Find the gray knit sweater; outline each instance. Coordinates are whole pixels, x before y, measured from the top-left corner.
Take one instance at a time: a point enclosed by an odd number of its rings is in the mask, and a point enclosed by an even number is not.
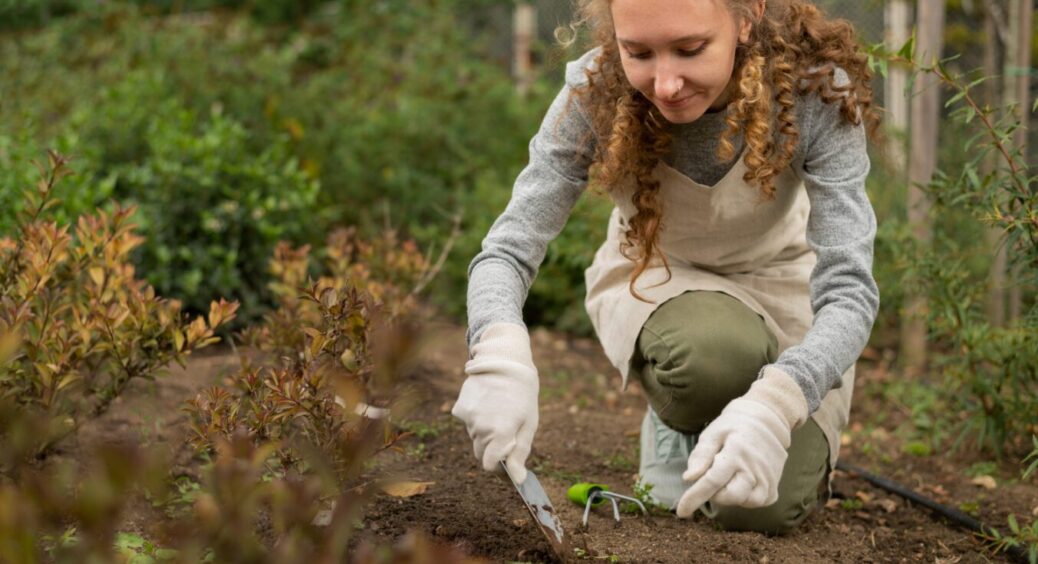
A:
[[[793,377],[803,391],[812,414],[827,392],[841,383],[840,376],[855,362],[868,340],[879,305],[878,289],[871,273],[876,220],[864,188],[869,168],[864,127],[845,123],[836,104],[825,104],[817,95],[800,97],[796,109],[800,138],[791,167],[804,182],[811,204],[806,238],[819,259],[810,277],[810,293],[815,322],[801,343],[782,352],[775,365]],[[560,233],[577,199],[585,190],[595,142],[587,115],[576,97],[570,99],[571,90],[587,82],[584,70],[593,64],[596,50],[567,65],[565,84],[547,112],[540,130],[530,142],[530,161],[517,178],[509,205],[491,228],[469,268],[468,305],[468,342],[471,347],[490,323],[509,322],[524,325],[521,310],[550,242]],[[715,155],[719,137],[726,125],[723,112],[708,113],[690,124],[672,125],[673,143],[667,163],[699,183],[711,186],[724,177],[735,161],[720,162]],[[838,70],[837,83],[847,83],[847,74]],[[741,149],[741,136],[735,146]]]

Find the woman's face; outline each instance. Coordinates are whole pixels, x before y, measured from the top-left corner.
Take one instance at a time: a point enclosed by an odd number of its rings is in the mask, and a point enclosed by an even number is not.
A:
[[[665,118],[672,123],[687,123],[697,120],[709,109],[721,109],[728,103],[737,43],[748,41],[752,25],[747,19],[739,17],[728,8],[726,0],[611,0],[611,12],[624,71],[629,82],[656,106]]]

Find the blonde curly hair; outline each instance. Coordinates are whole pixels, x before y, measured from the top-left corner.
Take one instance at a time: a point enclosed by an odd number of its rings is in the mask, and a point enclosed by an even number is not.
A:
[[[800,137],[795,108],[797,97],[815,92],[825,103],[839,103],[842,118],[855,126],[865,122],[872,138],[878,138],[879,115],[873,105],[872,76],[851,24],[843,19],[830,19],[808,0],[768,0],[762,17],[757,21],[752,8],[761,0],[722,0],[733,14],[754,21],[749,41],[737,47],[733,77],[738,86],[726,110],[726,128],[719,142],[718,157],[724,163],[736,157],[733,139],[741,130],[745,145],[743,157],[747,170],[743,181],[759,188],[762,199],[774,199],[775,179],[791,162]],[[598,140],[592,171],[593,183],[612,191],[633,183],[635,214],[629,221],[621,253],[637,264],[630,279],[630,291],[638,300],[647,301],[635,291],[635,283],[656,256],[671,275],[667,257],[659,250],[662,210],[658,195],[661,186],[652,174],[671,143],[663,118],[655,106],[628,82],[622,67],[610,11],[611,0],[577,0],[578,17],[558,38],[564,43],[572,43],[579,29],[586,26],[592,33],[592,42],[602,49],[592,68],[586,72],[588,83],[574,92],[588,113]],[[835,68],[843,68],[851,79],[848,85],[835,86]]]

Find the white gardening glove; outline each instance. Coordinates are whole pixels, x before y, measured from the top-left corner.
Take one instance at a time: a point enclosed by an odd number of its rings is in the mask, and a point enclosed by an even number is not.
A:
[[[533,364],[529,336],[524,327],[511,323],[494,323],[485,329],[478,343],[472,347],[473,358],[465,364],[466,379],[452,411],[453,415],[463,421],[472,440],[476,457],[487,471],[497,471],[503,459],[511,476],[519,483],[524,482],[527,474],[525,465],[538,424],[538,400],[539,384],[537,371]]]
[[[679,500],[676,511],[679,517],[688,518],[708,500],[718,505],[753,507],[765,507],[778,501],[778,484],[785,464],[793,430],[808,421],[808,405],[801,389],[789,375],[774,366],[764,368],[762,377],[754,382],[747,393],[729,403],[717,418],[704,429],[689,457],[683,480],[692,484]]]

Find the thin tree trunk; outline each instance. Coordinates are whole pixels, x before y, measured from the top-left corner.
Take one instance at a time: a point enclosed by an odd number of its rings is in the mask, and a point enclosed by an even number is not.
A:
[[[537,25],[536,8],[528,2],[518,2],[514,8],[513,24],[514,56],[513,71],[517,89],[520,95],[524,96],[528,93],[533,81],[533,63],[532,52],[533,42],[537,32]]]
[[[891,154],[896,173],[900,179],[904,172],[906,164],[904,146],[904,137],[909,127],[909,98],[906,92],[908,81],[907,69],[899,64],[890,68],[885,83],[884,103],[886,107],[888,133],[897,138],[897,147]],[[909,0],[887,0],[885,12],[885,42],[889,50],[898,51],[911,37],[911,5]]]
[[[1027,134],[1029,125],[1031,105],[1030,92],[1031,38],[1033,27],[1033,0],[1011,0],[1009,12],[1009,37],[1007,41],[1005,68],[1005,85],[1006,106],[1016,104],[1016,118],[1020,120],[1020,125],[1014,133],[1014,144],[1026,158],[1027,152]],[[1022,307],[1022,300],[1019,276],[1013,276],[1009,291],[1009,321],[1014,322],[1020,319]]]
[[[997,327],[1004,326],[1006,317],[1006,278],[1007,258],[1005,245],[1002,244],[1002,232],[998,229],[989,229],[986,233],[986,240],[992,249],[994,258],[989,273],[989,286],[987,302],[987,314],[990,325]],[[996,76],[999,72],[998,58],[999,50],[999,23],[996,19],[994,4],[997,0],[988,0],[982,15],[984,19],[984,47],[982,73],[988,79],[984,84],[984,103],[993,108],[999,105],[1000,95]],[[983,161],[981,173],[986,176],[997,167],[997,155],[992,153]]]
[[[928,247],[931,239],[930,211],[931,205],[928,197],[921,187],[927,185],[931,181],[936,165],[939,113],[940,109],[938,80],[930,73],[919,75],[914,86],[914,95],[911,104],[910,160],[909,165],[908,220],[917,241],[924,248]],[[923,294],[907,297],[902,323],[901,362],[907,373],[919,373],[924,369],[927,358],[927,340],[926,319],[928,312],[927,298]],[[926,0],[917,3],[917,41],[916,46],[917,60],[920,64],[929,65],[940,59],[943,46],[943,32],[945,15],[944,1]]]

